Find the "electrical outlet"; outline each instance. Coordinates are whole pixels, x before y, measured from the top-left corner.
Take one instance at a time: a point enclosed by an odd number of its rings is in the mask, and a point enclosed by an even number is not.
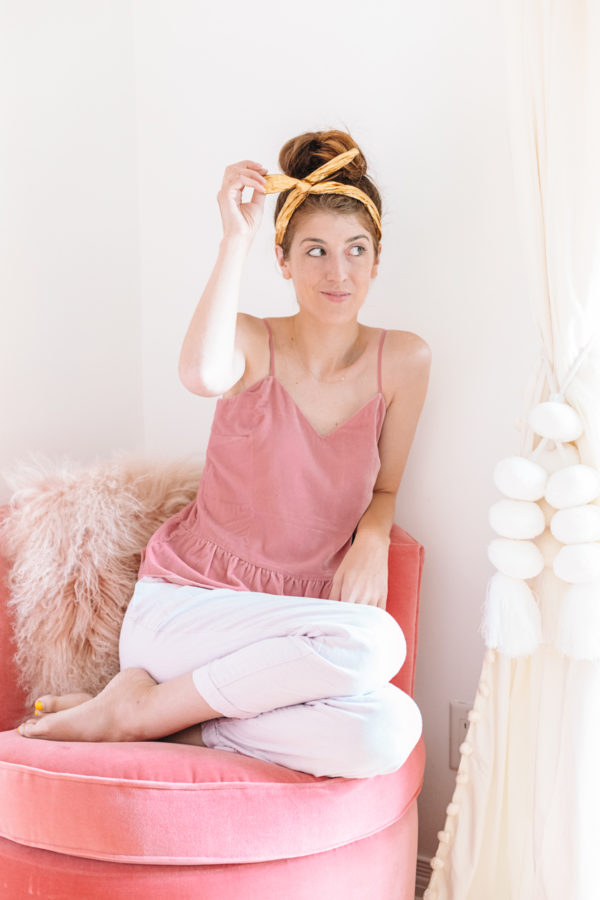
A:
[[[468,703],[461,701],[450,701],[450,716],[449,765],[451,769],[458,770],[460,761],[460,753],[459,748],[466,737],[469,726],[468,714],[472,707]]]

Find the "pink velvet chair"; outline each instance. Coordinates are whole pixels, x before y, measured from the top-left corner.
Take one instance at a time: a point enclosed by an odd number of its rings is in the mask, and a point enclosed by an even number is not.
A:
[[[0,770],[0,897],[12,900],[28,897],[77,900],[166,900],[198,900],[270,900],[413,900],[417,850],[417,804],[424,768],[424,747],[422,739],[398,772],[366,779],[316,777],[235,753],[161,742],[117,743],[64,743],[27,740],[13,730],[25,711],[11,652],[11,627],[7,613],[6,560],[0,559],[0,730]],[[390,550],[388,610],[403,627],[408,647],[407,661],[393,683],[413,694],[419,596],[425,549],[398,526],[393,526]]]

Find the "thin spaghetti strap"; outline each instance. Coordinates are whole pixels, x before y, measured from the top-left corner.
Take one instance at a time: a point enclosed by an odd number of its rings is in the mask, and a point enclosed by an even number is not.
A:
[[[382,375],[381,368],[383,345],[385,337],[387,330],[382,328],[382,331],[379,344],[378,357],[377,374],[378,372],[378,389],[380,393],[383,393],[382,384]]]
[[[267,328],[269,336],[270,357],[270,361],[269,376],[275,376],[274,363],[274,351],[273,336],[271,327],[269,323],[266,318],[263,318],[263,322],[264,322]]]

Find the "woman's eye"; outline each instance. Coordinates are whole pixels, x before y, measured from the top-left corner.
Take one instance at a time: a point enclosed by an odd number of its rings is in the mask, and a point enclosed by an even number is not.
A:
[[[367,247],[360,245],[353,245],[349,250],[350,255],[355,256],[360,256],[367,252]],[[314,247],[307,250],[307,255],[315,257],[319,257],[325,254],[324,248],[320,247]]]

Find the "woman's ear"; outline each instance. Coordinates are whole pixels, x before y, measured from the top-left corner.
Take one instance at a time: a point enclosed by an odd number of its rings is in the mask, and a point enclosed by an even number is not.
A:
[[[278,263],[284,279],[290,279],[291,275],[288,264],[284,256],[283,250],[281,245],[275,245],[275,251]]]
[[[380,243],[377,249],[377,253],[372,267],[371,274],[371,278],[375,278],[378,272],[378,268],[380,261],[382,248],[382,244]]]

